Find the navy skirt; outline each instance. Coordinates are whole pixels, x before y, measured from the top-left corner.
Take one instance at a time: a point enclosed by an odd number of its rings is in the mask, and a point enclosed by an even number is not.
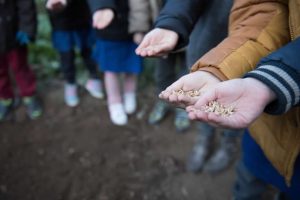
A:
[[[134,53],[137,46],[134,42],[130,41],[120,41],[114,40],[116,41],[109,40],[97,39],[95,48],[93,53],[93,57],[99,66],[101,71],[108,71],[118,73],[132,73],[137,74],[141,73],[142,69],[142,58]]]

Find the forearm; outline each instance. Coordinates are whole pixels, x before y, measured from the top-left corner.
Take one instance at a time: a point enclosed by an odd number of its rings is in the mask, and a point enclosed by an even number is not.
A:
[[[114,0],[88,0],[88,3],[92,13],[96,13],[95,12],[101,9],[105,9],[107,8],[111,9],[115,11],[116,10],[116,6]]]
[[[257,64],[261,58],[269,54],[289,42],[288,11],[287,5],[282,3],[281,1],[258,1],[250,3],[244,0],[236,0],[230,15],[230,19],[229,36],[221,43],[198,60],[192,68],[192,71],[202,70],[210,72],[214,74],[223,80],[231,79],[241,77],[246,73],[256,68]]]

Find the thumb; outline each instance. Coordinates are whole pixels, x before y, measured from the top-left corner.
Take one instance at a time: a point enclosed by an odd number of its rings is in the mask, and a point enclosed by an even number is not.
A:
[[[138,56],[141,52],[141,50],[149,46],[149,40],[146,35],[144,38],[136,49],[135,51],[137,55],[138,53]]]
[[[217,96],[216,91],[215,89],[211,89],[203,93],[199,96],[197,101],[194,106],[195,109],[201,109],[199,110],[203,109],[204,106],[208,104],[208,103],[212,101],[217,100]]]
[[[98,20],[98,13],[94,13],[92,19],[94,29],[95,27],[96,29],[96,25]]]

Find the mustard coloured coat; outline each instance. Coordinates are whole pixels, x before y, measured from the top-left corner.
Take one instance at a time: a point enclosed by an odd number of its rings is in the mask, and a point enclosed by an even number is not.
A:
[[[197,61],[193,67],[192,71],[202,70],[211,72],[222,80],[231,79],[241,77],[247,72],[253,70],[256,66],[259,60],[292,40],[300,36],[300,0],[235,0],[231,13],[230,19],[229,36],[221,43]],[[293,169],[295,161],[299,154],[300,148],[300,107],[295,107],[286,113],[278,116],[263,114],[249,127],[250,133],[263,150],[266,156],[281,175],[285,177],[287,183],[289,183],[293,174]]]

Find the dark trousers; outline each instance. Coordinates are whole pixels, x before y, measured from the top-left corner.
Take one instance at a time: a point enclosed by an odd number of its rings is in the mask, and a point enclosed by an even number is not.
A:
[[[36,88],[36,82],[35,77],[33,73],[28,64],[27,57],[27,47],[21,47],[12,50],[6,53],[0,54],[0,98],[6,99],[14,97],[14,91],[12,86],[12,82],[10,78],[10,69],[14,76],[16,83],[18,87],[20,96],[24,97],[25,96],[31,96],[35,94]]]
[[[68,83],[73,84],[76,82],[76,76],[75,57],[75,51],[73,50],[69,50],[71,51],[64,52],[60,52],[60,55],[61,69],[63,73],[65,79]],[[84,48],[82,49],[81,49],[80,53],[85,65],[89,72],[91,78],[96,79],[98,78],[97,72],[97,68],[95,62],[92,60],[91,55],[91,49],[89,48]]]
[[[247,168],[241,160],[240,160],[236,168],[236,174],[237,176],[233,191],[234,199],[235,200],[259,200],[262,198],[262,194],[266,191],[267,187],[267,184],[255,177]]]
[[[197,123],[197,127],[199,135],[198,137],[200,138],[200,139],[204,137],[205,138],[212,138],[214,137],[216,128],[206,123]],[[241,130],[223,129],[222,130],[222,138],[232,138],[232,139],[240,137],[242,132]]]
[[[159,58],[158,63],[158,64],[155,69],[155,73],[156,89],[157,94],[164,90],[173,83],[179,78],[184,75],[188,73],[188,70],[186,66],[185,53],[186,52],[182,52],[178,53],[170,54],[165,58]]]
[[[196,24],[190,37],[190,42],[187,49],[187,53],[186,57],[187,61],[187,65],[189,68],[200,58],[206,53],[219,44],[228,34],[228,25],[230,9],[231,9],[233,1],[231,0],[225,0],[221,1],[215,0],[210,0],[205,7],[203,13],[200,17]],[[215,128],[207,124],[199,123],[198,126],[200,137],[203,136],[208,137],[213,135]],[[238,131],[230,130],[223,130],[223,137],[239,137]]]

